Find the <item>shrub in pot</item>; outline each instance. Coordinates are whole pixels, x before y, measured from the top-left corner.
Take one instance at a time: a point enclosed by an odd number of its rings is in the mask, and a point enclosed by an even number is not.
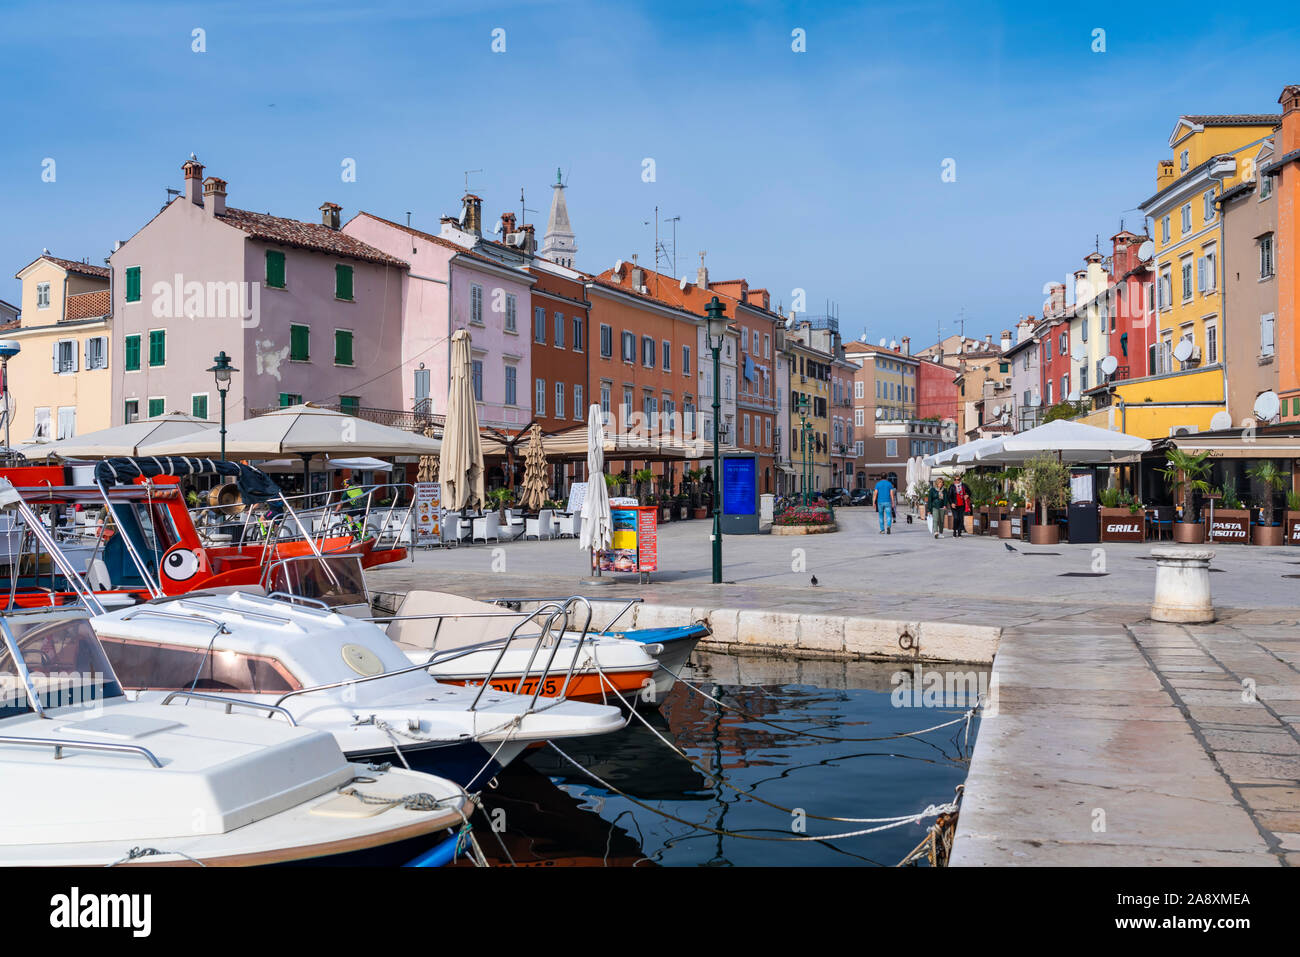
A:
[[[1176,496],[1182,496],[1182,520],[1174,522],[1174,538],[1178,543],[1197,544],[1204,542],[1206,530],[1201,522],[1193,520],[1192,497],[1194,492],[1206,493],[1211,489],[1206,479],[1211,467],[1210,452],[1190,453],[1177,447],[1171,447],[1166,452],[1166,467],[1157,469]]]
[[[1259,462],[1253,467],[1247,470],[1247,475],[1266,487],[1266,497],[1260,504],[1260,522],[1253,528],[1253,540],[1256,545],[1282,545],[1284,537],[1284,531],[1276,504],[1277,494],[1287,489],[1291,482],[1290,472],[1279,467],[1275,461],[1270,459]]]
[[[1059,526],[1047,522],[1050,509],[1064,507],[1070,500],[1069,469],[1051,456],[1043,455],[1030,460],[1024,468],[1021,481],[1025,496],[1036,504],[1037,519],[1031,528],[1031,542],[1038,544],[1056,544],[1059,540]]]

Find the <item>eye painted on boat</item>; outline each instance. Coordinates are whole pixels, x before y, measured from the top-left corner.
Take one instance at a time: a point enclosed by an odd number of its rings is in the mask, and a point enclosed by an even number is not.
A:
[[[168,578],[177,581],[184,581],[190,579],[198,572],[200,565],[200,559],[194,551],[186,549],[173,550],[165,556],[163,562],[163,571]]]

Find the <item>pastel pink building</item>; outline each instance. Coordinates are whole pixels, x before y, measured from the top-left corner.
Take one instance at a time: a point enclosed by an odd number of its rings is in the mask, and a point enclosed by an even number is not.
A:
[[[348,235],[339,228],[340,206],[323,203],[319,225],[227,206],[227,183],[213,176],[203,180],[203,167],[193,159],[184,164],[185,190],[112,254],[112,355],[122,357],[112,365],[113,424],[179,410],[215,419],[220,413],[211,368],[215,354],[224,349],[237,369],[228,398],[227,417],[234,422],[256,410],[308,401],[345,408],[408,409],[409,383],[403,368],[403,317],[410,271],[406,261]]]
[[[458,328],[470,333],[480,425],[517,431],[529,424],[532,414],[532,391],[530,321],[531,288],[536,279],[527,273],[474,252],[459,243],[361,211],[342,228],[343,234],[409,263],[402,321],[401,375],[415,408],[439,415],[445,413],[450,376],[450,338]],[[468,196],[464,236],[459,225],[453,233],[462,239],[481,234],[481,200]]]

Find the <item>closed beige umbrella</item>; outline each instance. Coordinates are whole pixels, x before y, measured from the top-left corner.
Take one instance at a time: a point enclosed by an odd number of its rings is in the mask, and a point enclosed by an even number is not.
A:
[[[437,456],[433,455],[420,456],[417,475],[417,481],[423,483],[437,482],[439,464]],[[434,438],[434,426],[430,424],[424,428],[423,433],[426,437]]]
[[[483,455],[472,378],[471,338],[467,330],[456,330],[451,339],[451,379],[439,462],[444,507],[456,511],[469,507],[471,503],[485,504]]]
[[[534,422],[530,430],[529,443],[525,457],[525,470],[520,502],[525,508],[540,510],[545,502],[547,486],[545,450],[543,446],[541,426]]]

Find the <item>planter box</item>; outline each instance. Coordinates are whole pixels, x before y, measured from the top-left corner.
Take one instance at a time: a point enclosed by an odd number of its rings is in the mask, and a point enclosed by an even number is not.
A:
[[[1145,540],[1145,518],[1142,512],[1133,515],[1127,508],[1100,508],[1101,542],[1141,542]]]
[[[1030,543],[1037,545],[1054,545],[1059,544],[1059,538],[1060,530],[1058,525],[1054,523],[1044,525],[1034,524],[1030,526]]]
[[[967,529],[971,534],[985,534],[987,526],[987,512],[978,511],[966,517]]]
[[[702,506],[693,508],[693,517],[696,519],[703,519],[708,517],[708,509]]]
[[[1250,510],[1226,509],[1216,509],[1213,516],[1212,531],[1212,540],[1216,543],[1229,543],[1250,544]]]
[[[1255,525],[1252,529],[1252,536],[1253,544],[1260,546],[1279,546],[1283,544],[1284,536],[1284,526],[1262,525]]]
[[[990,518],[988,506],[978,507],[975,514],[978,520],[978,529],[975,534],[989,534],[990,530]]]
[[[1005,517],[1006,509],[1000,506],[991,506],[988,511],[988,517],[987,534],[1000,536],[1000,529]]]
[[[1021,538],[1023,529],[1023,520],[1024,510],[1020,508],[1008,508],[998,526],[998,538],[1003,539]]]
[[[1203,523],[1197,522],[1193,523],[1173,522],[1173,536],[1175,542],[1183,544],[1202,544],[1205,540],[1205,527]]]
[[[1300,512],[1294,511],[1286,511],[1284,514],[1284,536],[1287,544],[1293,544],[1300,545]]]

